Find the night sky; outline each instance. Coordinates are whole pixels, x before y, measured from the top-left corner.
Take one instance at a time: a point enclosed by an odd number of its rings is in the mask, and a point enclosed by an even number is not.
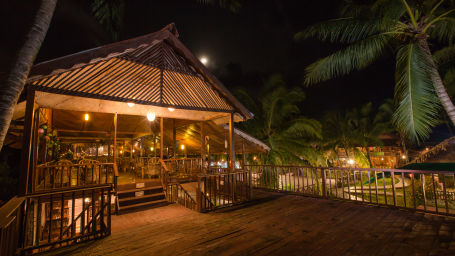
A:
[[[126,0],[124,23],[120,36],[121,40],[153,32],[172,22],[176,24],[181,39],[198,57],[207,56],[210,61],[210,68],[229,89],[233,90],[237,87],[248,87],[253,93],[270,74],[282,73],[289,87],[302,86],[304,68],[310,63],[336,50],[339,45],[326,44],[315,40],[296,42],[293,37],[295,33],[303,29],[308,25],[337,16],[340,1],[336,0],[247,0],[237,14],[217,6],[204,5],[195,0]],[[384,98],[393,98],[393,58],[390,56],[363,71],[310,88],[305,88],[307,98],[303,104],[302,111],[306,115],[317,117],[327,110],[341,110],[372,101],[378,106]],[[111,37],[96,21],[90,12],[90,1],[60,0],[50,28],[37,60],[38,62],[73,53],[108,43],[112,41]],[[1,71],[5,72],[27,28],[36,7],[31,4],[29,0],[16,0],[7,2],[6,7],[0,10],[1,18],[0,63]]]

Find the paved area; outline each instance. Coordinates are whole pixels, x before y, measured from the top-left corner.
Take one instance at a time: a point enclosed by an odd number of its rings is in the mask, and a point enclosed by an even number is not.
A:
[[[255,191],[255,200],[246,205],[205,214],[197,213],[177,205],[173,205],[112,217],[112,235],[104,239],[61,249],[45,255],[204,255],[408,255],[455,255],[455,223],[454,219],[385,208],[361,205],[350,202],[334,201],[268,192]]]

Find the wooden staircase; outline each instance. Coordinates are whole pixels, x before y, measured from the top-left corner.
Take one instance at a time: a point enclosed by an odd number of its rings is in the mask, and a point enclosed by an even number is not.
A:
[[[118,185],[118,192],[119,214],[125,213],[138,210],[142,210],[145,208],[159,207],[164,206],[169,204],[165,197],[162,185],[155,182],[145,182],[143,183],[135,183],[123,185]]]

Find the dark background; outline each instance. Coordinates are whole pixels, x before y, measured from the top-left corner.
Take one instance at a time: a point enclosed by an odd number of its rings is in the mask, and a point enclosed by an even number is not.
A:
[[[176,25],[181,39],[198,57],[205,56],[210,59],[209,67],[231,91],[243,86],[254,94],[268,76],[275,73],[282,73],[289,87],[303,86],[304,68],[312,62],[327,55],[337,49],[338,45],[328,44],[313,40],[297,42],[293,35],[311,24],[336,17],[340,6],[341,0],[246,0],[239,12],[233,12],[215,5],[206,5],[194,0],[127,0],[125,6],[124,22],[120,32],[120,40],[134,37],[156,31],[173,21]],[[376,105],[381,104],[384,98],[393,98],[393,60],[390,56],[361,72],[355,72],[351,75],[305,89],[307,98],[302,104],[302,113],[314,117],[318,117],[327,110],[343,110],[371,101]],[[111,37],[91,14],[91,1],[60,0],[44,43],[37,58],[38,62],[66,55],[112,42]],[[0,12],[0,72],[6,71],[32,20],[39,1],[19,0],[7,0]]]

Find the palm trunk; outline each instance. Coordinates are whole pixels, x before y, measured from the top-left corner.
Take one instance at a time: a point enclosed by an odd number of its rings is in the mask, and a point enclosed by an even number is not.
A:
[[[26,82],[29,73],[41,46],[46,34],[54,12],[57,0],[42,0],[39,8],[36,14],[33,25],[27,34],[23,45],[19,50],[15,60],[12,65],[12,67],[7,75],[0,85],[0,150],[2,149],[4,142],[13,114],[17,102]]]
[[[455,107],[450,98],[444,86],[436,65],[433,58],[426,39],[422,39],[420,42],[421,46],[427,55],[429,64],[430,64],[431,68],[430,72],[434,87],[438,97],[440,100],[444,109],[452,122],[453,125],[455,125]]]

